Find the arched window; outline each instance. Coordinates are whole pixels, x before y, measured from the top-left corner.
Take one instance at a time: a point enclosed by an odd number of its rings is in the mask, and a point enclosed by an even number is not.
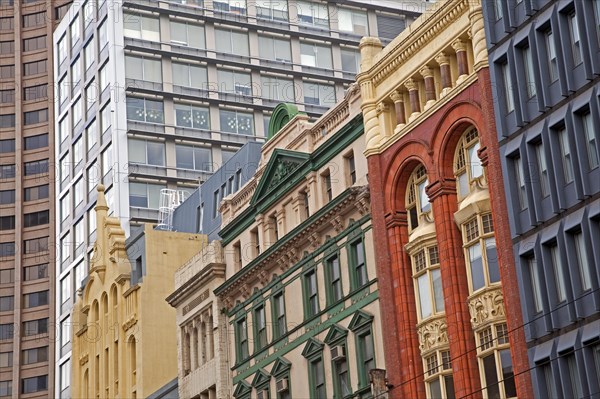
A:
[[[419,313],[419,320],[423,320],[436,314],[444,312],[444,300],[440,268],[440,262],[437,244],[419,250],[416,254],[412,256],[413,271],[413,275],[417,297],[417,306]]]
[[[478,132],[475,128],[469,128],[463,135],[459,141],[455,154],[454,173],[457,180],[457,192],[459,200],[467,196],[471,190],[471,183],[480,178],[484,172],[478,155],[478,151],[480,147]]]
[[[100,312],[99,309],[99,305],[98,301],[94,300],[92,304],[92,318],[93,322],[97,325],[99,321],[99,316]]]
[[[409,230],[411,232],[419,226],[422,215],[430,213],[431,205],[424,189],[428,186],[427,171],[423,165],[419,165],[413,172],[409,180],[406,195],[406,208],[409,220]]]

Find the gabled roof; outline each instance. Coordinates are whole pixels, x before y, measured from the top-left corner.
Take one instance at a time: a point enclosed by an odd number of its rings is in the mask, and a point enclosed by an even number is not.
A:
[[[309,161],[310,155],[303,152],[281,149],[275,149],[266,167],[250,203],[251,206],[262,203],[264,199],[270,197],[274,194],[277,195],[284,191],[291,182],[296,173],[301,167]]]

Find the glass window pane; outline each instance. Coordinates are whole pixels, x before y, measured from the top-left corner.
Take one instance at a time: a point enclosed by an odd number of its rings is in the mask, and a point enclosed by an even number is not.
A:
[[[420,305],[421,317],[424,318],[431,316],[432,312],[432,303],[431,303],[429,279],[427,274],[425,274],[420,276],[417,280],[418,284],[419,297]]]
[[[485,240],[486,250],[486,255],[487,259],[490,283],[495,283],[500,281],[500,275],[498,263],[498,258],[495,240],[495,238],[489,238]]]
[[[473,288],[473,292],[485,286],[485,280],[483,268],[481,245],[478,243],[468,248],[469,254],[469,260],[471,271],[471,276]]]
[[[443,289],[442,284],[441,273],[440,269],[436,269],[431,272],[432,276],[434,295],[436,312],[443,312],[445,309]]]

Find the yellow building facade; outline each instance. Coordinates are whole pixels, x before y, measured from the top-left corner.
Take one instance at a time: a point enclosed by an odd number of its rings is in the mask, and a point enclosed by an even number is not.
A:
[[[177,334],[175,312],[164,299],[174,288],[174,275],[177,268],[198,253],[207,242],[205,235],[158,231],[146,224],[126,242],[125,234],[117,217],[108,217],[108,208],[104,194],[104,187],[100,185],[96,210],[98,232],[88,277],[80,291],[73,310],[72,396],[76,398],[146,398],[177,377]]]

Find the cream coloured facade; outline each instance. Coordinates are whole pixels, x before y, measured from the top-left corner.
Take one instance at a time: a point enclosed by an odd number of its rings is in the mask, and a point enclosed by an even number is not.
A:
[[[170,232],[153,230],[149,224],[126,242],[124,232],[117,217],[108,217],[108,208],[104,194],[104,186],[99,185],[96,212],[98,230],[89,276],[80,290],[72,313],[73,355],[72,396],[82,398],[96,397],[101,398],[146,398],[177,377],[177,352],[175,312],[163,299],[173,290],[173,277],[177,266],[190,259],[206,245],[206,235]]]
[[[292,106],[283,103],[275,109],[270,128],[270,138],[264,146],[257,173],[239,192],[222,200],[222,245],[224,249],[225,282],[214,291],[227,317],[229,365],[231,369],[231,395],[236,398],[341,398],[351,394],[360,397],[371,397],[370,371],[385,364],[373,246],[374,238],[371,226],[365,149],[359,91],[353,85],[343,100],[313,124]]]
[[[167,299],[170,305],[176,308],[178,355],[178,389],[180,398],[196,398],[207,399],[226,398],[230,396],[231,388],[228,359],[227,334],[227,318],[221,311],[220,301],[215,297],[212,291],[225,281],[225,258],[220,241],[213,241],[200,252],[178,269],[175,274],[175,290]]]

